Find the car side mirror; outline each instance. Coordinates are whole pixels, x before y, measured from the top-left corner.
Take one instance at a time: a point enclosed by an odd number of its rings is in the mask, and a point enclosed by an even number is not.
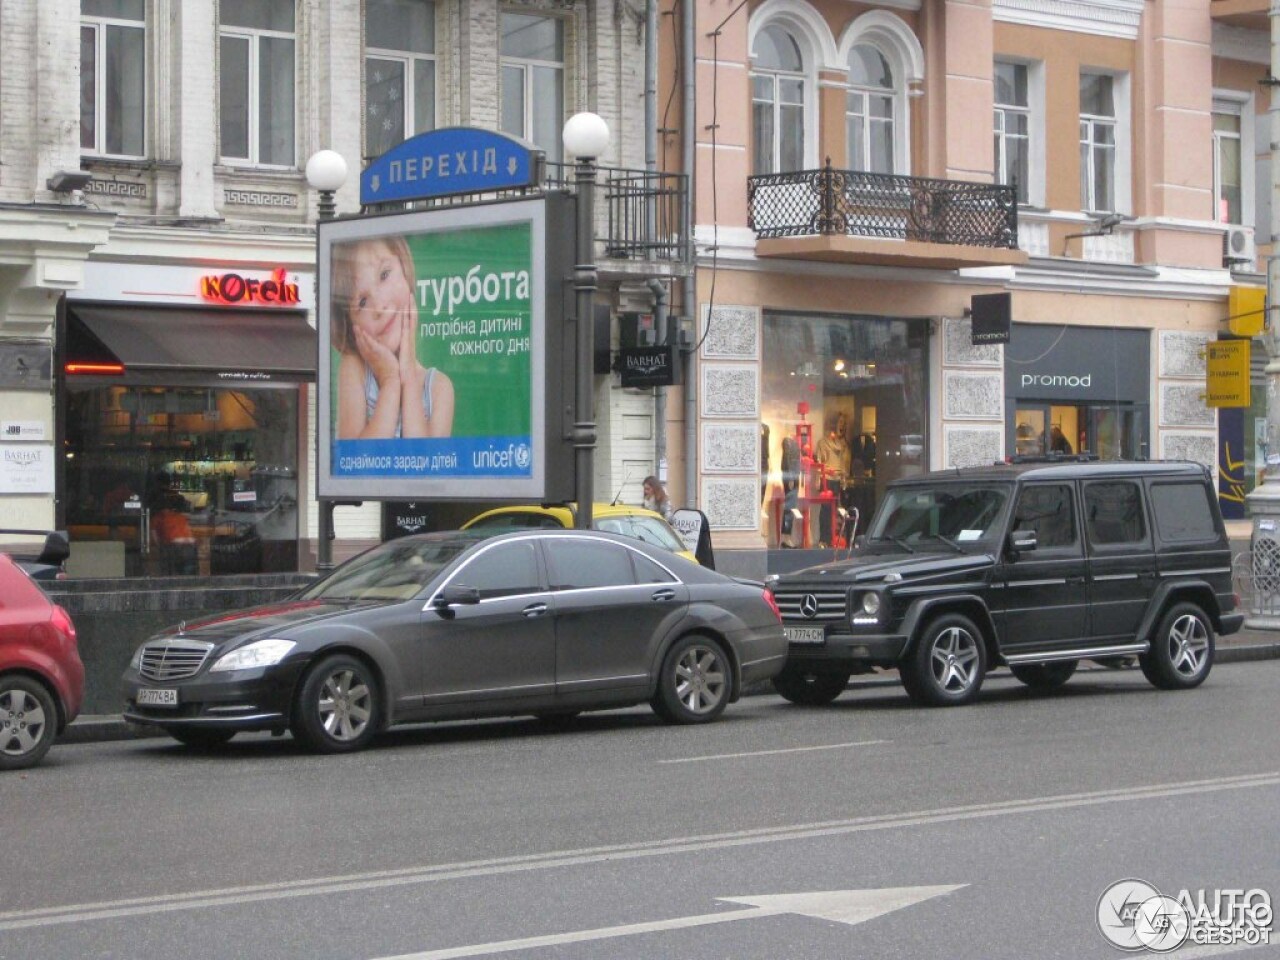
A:
[[[443,589],[433,600],[433,606],[439,609],[445,609],[458,605],[474,605],[480,602],[480,593],[477,588],[464,585],[457,585],[451,584]]]
[[[1009,536],[1009,550],[1015,556],[1023,552],[1036,550],[1038,545],[1037,532],[1033,529],[1014,530]]]

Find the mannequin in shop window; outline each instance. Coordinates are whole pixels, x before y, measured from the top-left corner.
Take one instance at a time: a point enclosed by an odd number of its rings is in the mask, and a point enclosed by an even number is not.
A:
[[[1051,429],[1050,442],[1050,451],[1055,454],[1070,455],[1074,452],[1072,446],[1059,425],[1054,424]]]
[[[819,516],[820,539],[822,546],[832,545],[832,519],[836,506],[840,505],[844,484],[847,477],[850,463],[850,451],[847,439],[847,419],[843,412],[836,417],[834,424],[818,444],[816,458],[822,468],[824,490],[832,493],[833,503],[831,507],[823,507]]]

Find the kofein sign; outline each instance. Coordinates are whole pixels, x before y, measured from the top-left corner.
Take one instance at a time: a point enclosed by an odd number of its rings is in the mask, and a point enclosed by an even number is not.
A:
[[[622,387],[640,387],[668,386],[677,383],[675,347],[668,345],[664,346],[624,348],[619,353],[621,380]]]
[[[561,311],[560,285],[547,282],[549,269],[566,270],[558,253],[547,253],[547,230],[571,231],[572,203],[555,193],[535,199],[319,223],[318,495],[354,499],[548,499],[573,489],[561,478],[572,458],[559,449],[564,428],[546,411],[562,407],[562,343],[561,324],[548,325],[547,317]]]
[[[1207,372],[1205,402],[1208,407],[1250,407],[1250,341],[1246,339],[1209,342],[1206,346],[1206,366]]]

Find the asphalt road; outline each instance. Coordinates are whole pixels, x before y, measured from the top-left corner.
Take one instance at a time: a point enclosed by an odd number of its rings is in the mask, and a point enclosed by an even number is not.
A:
[[[1135,670],[1082,672],[1058,695],[1035,697],[1006,675],[990,678],[978,706],[947,710],[914,708],[896,685],[859,685],[827,709],[800,709],[772,697],[749,697],[708,728],[670,728],[642,709],[593,715],[555,731],[530,720],[427,726],[392,732],[368,753],[314,758],[285,738],[245,737],[219,752],[193,753],[164,739],[58,745],[41,768],[0,778],[5,854],[0,890],[0,960],[215,958],[372,960],[492,955],[535,960],[593,958],[813,958],[1117,958],[1125,955],[1102,939],[1095,919],[1103,890],[1124,878],[1141,878],[1170,896],[1184,889],[1261,888],[1280,901],[1280,724],[1276,723],[1280,661],[1218,665],[1203,689],[1187,693],[1157,693]],[[1183,946],[1174,957],[1280,958],[1280,933],[1270,947]]]

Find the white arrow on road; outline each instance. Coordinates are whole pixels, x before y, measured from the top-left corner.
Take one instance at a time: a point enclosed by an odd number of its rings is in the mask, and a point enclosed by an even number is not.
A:
[[[379,960],[442,960],[489,955],[513,951],[733,922],[783,914],[800,915],[852,925],[961,889],[964,885],[949,885],[859,890],[846,890],[744,897],[718,897],[720,901],[747,905],[752,909],[728,911],[656,921],[472,945],[383,958]]]

